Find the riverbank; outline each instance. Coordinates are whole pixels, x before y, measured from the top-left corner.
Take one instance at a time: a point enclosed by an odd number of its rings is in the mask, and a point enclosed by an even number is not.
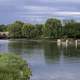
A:
[[[31,72],[30,68],[28,66],[27,62],[20,57],[20,56],[13,54],[2,54],[4,53],[0,54],[0,80],[18,80],[25,79],[30,80]]]
[[[50,39],[43,39],[45,38],[37,39],[32,39],[20,38],[4,38],[0,39],[1,40],[21,40],[34,41],[57,41],[59,39],[63,41],[68,40],[73,40],[71,41],[78,40],[80,41],[80,39],[68,38],[64,39],[64,38],[52,39],[48,38]]]
[[[70,38],[66,39],[0,39],[0,41],[6,41],[4,40],[11,41],[24,41],[37,42],[58,42],[58,40],[60,40],[62,42],[66,42],[66,40],[70,43],[72,43],[77,40],[78,42],[79,43],[80,43],[80,39],[68,39]]]

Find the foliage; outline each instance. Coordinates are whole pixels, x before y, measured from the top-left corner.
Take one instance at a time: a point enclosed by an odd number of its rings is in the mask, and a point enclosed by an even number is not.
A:
[[[8,32],[9,30],[9,36],[12,38],[21,38],[22,36],[22,31],[21,30],[24,23],[20,21],[18,21],[14,22],[14,23],[9,25]]]
[[[80,38],[80,22],[77,22],[73,20],[67,20],[63,21],[63,24],[61,20],[57,19],[50,18],[44,23],[46,24],[34,24],[36,25],[24,23],[20,21],[17,21],[12,24],[8,25],[6,25],[7,26],[8,26],[9,37],[12,38],[19,38],[34,39],[47,38],[52,39],[50,38],[54,39],[53,38],[55,39],[60,38]],[[0,29],[2,32],[6,30],[2,27],[6,26],[4,25],[1,25]]]
[[[53,19],[51,18],[47,20],[44,27],[44,36],[50,38],[58,38],[59,36],[61,25],[61,21],[57,19]]]
[[[64,29],[64,35],[62,36],[67,36],[69,38],[80,38],[80,23],[76,22],[73,20],[69,20],[66,22],[65,23],[63,31]]]
[[[29,39],[34,38],[35,34],[34,36],[34,29],[35,29],[33,25],[29,24],[24,24],[22,28],[22,33],[23,37],[28,38]]]
[[[7,26],[3,24],[1,24],[0,27],[0,32],[8,31],[7,30]]]
[[[36,38],[40,38],[43,34],[42,27],[43,29],[43,25],[41,24],[36,24],[35,27],[35,36]]]
[[[80,38],[80,23],[75,23],[74,31],[75,29],[74,33],[75,32],[74,36],[75,34],[75,38]]]
[[[3,54],[5,55],[0,55],[0,80],[29,80],[30,78],[31,72],[28,66],[28,64],[25,64],[27,63],[18,56],[16,55],[7,54]]]

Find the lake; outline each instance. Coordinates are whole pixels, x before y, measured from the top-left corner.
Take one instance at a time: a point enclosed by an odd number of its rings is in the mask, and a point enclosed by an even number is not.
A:
[[[35,41],[19,40],[0,40],[0,53],[4,53],[4,54],[9,52],[9,53],[13,54],[17,54],[21,56],[21,57],[27,61],[32,71],[32,75],[31,80],[80,80],[80,46],[78,45],[77,49],[74,44],[70,45],[69,44],[66,48],[65,44],[64,46],[57,46],[57,43],[56,42],[46,41]]]

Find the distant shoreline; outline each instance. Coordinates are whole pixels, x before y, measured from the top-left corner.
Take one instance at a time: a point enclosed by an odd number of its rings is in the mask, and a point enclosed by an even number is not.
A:
[[[1,38],[0,40],[20,40],[33,41],[57,41],[59,39],[32,39],[20,38],[14,38],[16,39],[12,38],[14,39],[10,38]],[[60,40],[64,41],[67,40],[72,41],[76,40],[80,41],[80,39],[76,39],[72,38],[71,39],[67,38],[65,39],[61,38]]]

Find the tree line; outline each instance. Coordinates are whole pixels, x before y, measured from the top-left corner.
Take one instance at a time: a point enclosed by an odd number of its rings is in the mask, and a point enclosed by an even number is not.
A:
[[[32,24],[26,23],[19,21],[15,21],[14,23],[7,25],[0,25],[0,32],[3,31],[1,32],[6,31],[10,32],[9,33],[9,38],[21,38],[34,39],[38,39],[42,38],[40,39],[45,38],[51,39],[64,38],[72,38],[77,39],[75,38],[80,38],[80,22],[79,22],[72,20],[64,20],[62,21],[58,19],[50,18],[43,24]]]

